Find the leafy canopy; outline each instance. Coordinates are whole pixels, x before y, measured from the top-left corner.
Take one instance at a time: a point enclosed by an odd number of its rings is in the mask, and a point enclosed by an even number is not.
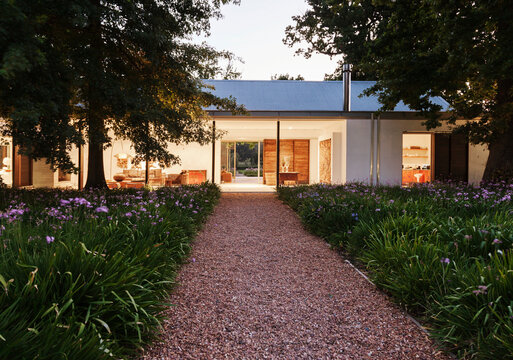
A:
[[[211,134],[205,122],[206,116],[203,108],[211,105],[228,110],[241,111],[233,99],[223,99],[213,96],[200,80],[204,77],[211,77],[222,71],[217,60],[232,60],[233,54],[216,50],[204,43],[199,45],[192,42],[192,35],[204,32],[208,33],[211,19],[221,17],[220,6],[232,0],[169,1],[145,0],[74,0],[70,1],[30,0],[0,1],[0,116],[5,119],[4,135],[14,135],[16,142],[35,158],[45,158],[55,168],[73,169],[74,165],[69,157],[68,150],[74,145],[88,141],[90,146],[102,148],[110,144],[109,129],[116,137],[130,140],[139,156],[148,156],[166,163],[177,162],[177,158],[168,151],[168,143],[206,142],[211,140]]]
[[[303,15],[294,17],[295,24],[287,28],[284,42],[291,46],[306,41],[307,45],[298,51],[307,56],[315,52],[331,55],[343,55],[344,62],[352,63],[361,73],[378,81],[366,94],[377,94],[384,110],[391,110],[401,100],[414,109],[428,116],[427,127],[432,128],[441,125],[439,114],[440,107],[429,100],[432,96],[442,96],[450,103],[452,112],[450,122],[454,123],[458,117],[468,119],[479,118],[478,122],[468,122],[460,129],[468,132],[473,142],[491,144],[508,134],[513,126],[513,54],[510,47],[513,42],[513,2],[504,0],[481,0],[473,1],[451,0],[398,0],[394,1],[378,0],[306,0],[311,8]]]

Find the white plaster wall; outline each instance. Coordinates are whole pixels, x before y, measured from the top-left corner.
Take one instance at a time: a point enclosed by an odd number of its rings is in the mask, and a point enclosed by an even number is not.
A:
[[[380,183],[388,185],[400,185],[402,173],[402,158],[403,138],[402,136],[404,132],[426,132],[425,128],[422,124],[422,120],[402,120],[381,119],[381,128],[380,161],[379,165],[380,171]],[[371,120],[347,120],[347,127],[346,166],[347,170],[346,177],[346,181],[358,181],[369,182],[370,168],[370,146]],[[475,183],[480,181],[484,168],[488,154],[486,149],[481,146],[469,145],[469,181]],[[436,133],[451,130],[446,124],[445,126],[436,129]],[[377,141],[375,145],[374,161],[377,161]],[[373,171],[376,177],[376,166]],[[377,136],[377,132],[375,128],[375,137]]]
[[[41,160],[37,161],[33,161],[33,187],[54,187],[55,183],[55,175],[57,174],[52,171],[49,164],[46,164],[46,160]]]
[[[475,145],[469,147],[469,182],[475,185],[479,184],[483,176],[487,161],[489,152],[487,146],[483,145]]]
[[[346,120],[346,141],[345,150],[346,154],[345,161],[346,174],[345,179],[346,182],[352,182],[356,181],[367,182],[369,181],[370,162],[370,145],[371,121],[366,119],[362,119],[360,120]]]
[[[311,184],[320,182],[319,181],[319,139],[310,139],[309,152],[309,181]]]

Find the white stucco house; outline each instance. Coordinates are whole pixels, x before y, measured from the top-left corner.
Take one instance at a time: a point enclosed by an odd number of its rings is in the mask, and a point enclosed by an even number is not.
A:
[[[170,150],[181,158],[181,164],[161,170],[157,164],[150,167],[154,185],[175,184],[177,174],[189,172],[188,181],[208,180],[234,188],[247,185],[272,188],[276,185],[277,173],[281,183],[343,183],[355,181],[396,185],[450,178],[476,183],[481,180],[488,155],[487,147],[470,145],[463,136],[450,135],[450,129],[446,126],[427,132],[418,113],[401,103],[391,112],[376,114],[380,107],[376,97],[361,97],[362,92],[373,83],[364,81],[340,81],[286,81],[206,80],[207,84],[215,87],[214,93],[221,97],[232,96],[249,111],[249,116],[238,116],[211,108],[207,109],[217,132],[223,132],[223,137],[207,147],[193,144],[181,147],[170,145]],[[79,187],[79,176],[52,172],[43,161],[35,162],[18,156],[15,183],[19,185]],[[105,176],[114,183],[115,174],[124,174],[127,179],[117,183],[140,182],[144,164],[137,169],[129,162],[133,151],[128,141],[116,141],[104,152]],[[259,161],[258,176],[252,179],[238,177],[234,148],[241,142],[257,144]],[[2,169],[0,173],[5,183],[12,183],[11,155],[13,150],[7,145],[2,148]],[[71,155],[78,165],[79,154],[83,164],[87,163],[87,150],[74,149]],[[431,99],[447,110],[449,105],[440,97]],[[82,172],[82,185],[88,174]]]

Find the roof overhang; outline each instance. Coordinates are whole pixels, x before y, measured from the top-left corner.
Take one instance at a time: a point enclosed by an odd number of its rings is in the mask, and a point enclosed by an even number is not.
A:
[[[247,115],[234,115],[230,112],[222,111],[206,111],[213,119],[218,119],[238,121],[245,120],[260,120],[264,119],[271,120],[301,120],[342,120],[365,119],[370,119],[372,114],[376,112],[364,111],[359,112],[357,111],[342,112],[344,111],[249,111]],[[384,120],[426,120],[426,118],[422,116],[417,112],[380,112],[380,118]],[[442,113],[442,119],[446,114],[447,113]]]

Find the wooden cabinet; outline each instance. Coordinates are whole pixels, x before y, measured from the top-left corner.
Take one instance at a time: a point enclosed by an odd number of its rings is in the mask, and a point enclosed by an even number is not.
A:
[[[410,169],[408,170],[403,170],[402,173],[402,183],[405,185],[413,183],[421,183],[430,182],[431,180],[431,170],[418,170]]]

